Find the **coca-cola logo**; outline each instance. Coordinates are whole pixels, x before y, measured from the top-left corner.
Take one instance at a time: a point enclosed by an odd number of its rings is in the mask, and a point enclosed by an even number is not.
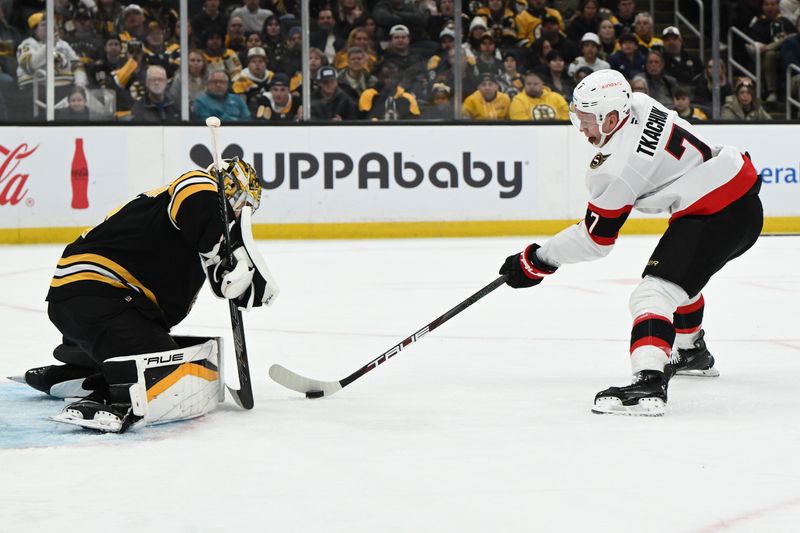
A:
[[[15,148],[9,149],[0,144],[0,192],[0,206],[9,205],[15,206],[20,203],[25,197],[28,191],[26,185],[30,174],[17,171],[23,161],[37,150],[38,145],[30,149],[26,143],[22,143]]]

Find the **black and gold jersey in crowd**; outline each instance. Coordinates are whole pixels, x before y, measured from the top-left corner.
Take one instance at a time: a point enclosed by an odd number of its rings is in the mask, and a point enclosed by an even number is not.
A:
[[[58,263],[47,297],[47,301],[57,301],[83,295],[134,298],[145,306],[154,305],[160,312],[169,328],[186,317],[206,277],[199,253],[210,254],[221,241],[224,228],[221,218],[216,182],[208,173],[199,170],[186,173],[167,186],[141,194],[109,214],[102,223],[90,229],[67,247]],[[229,220],[233,220],[233,213],[229,207]]]

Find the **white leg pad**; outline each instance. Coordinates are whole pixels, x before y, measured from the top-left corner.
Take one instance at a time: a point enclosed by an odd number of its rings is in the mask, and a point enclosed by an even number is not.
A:
[[[133,414],[143,417],[146,425],[150,425],[188,419],[204,415],[214,409],[220,402],[224,401],[224,381],[220,373],[221,366],[222,338],[198,338],[198,344],[163,352],[120,357],[108,359],[105,363],[135,361],[138,380],[129,387]]]

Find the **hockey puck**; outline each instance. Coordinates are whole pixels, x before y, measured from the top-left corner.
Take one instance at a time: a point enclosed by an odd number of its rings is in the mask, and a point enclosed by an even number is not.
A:
[[[324,396],[324,392],[320,390],[313,390],[305,393],[306,394],[306,398],[319,398]]]

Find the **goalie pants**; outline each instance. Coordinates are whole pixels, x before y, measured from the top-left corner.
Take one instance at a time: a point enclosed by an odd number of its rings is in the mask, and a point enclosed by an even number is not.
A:
[[[86,353],[99,368],[102,362],[112,357],[160,352],[175,349],[179,346],[170,335],[157,310],[148,308],[130,296],[123,294],[119,298],[102,296],[79,296],[60,301],[49,302],[48,315],[52,323],[56,326],[63,336],[64,344],[77,346]],[[106,389],[105,385],[113,385],[115,381],[114,376],[105,376],[105,384],[102,379],[96,390],[100,391]]]

